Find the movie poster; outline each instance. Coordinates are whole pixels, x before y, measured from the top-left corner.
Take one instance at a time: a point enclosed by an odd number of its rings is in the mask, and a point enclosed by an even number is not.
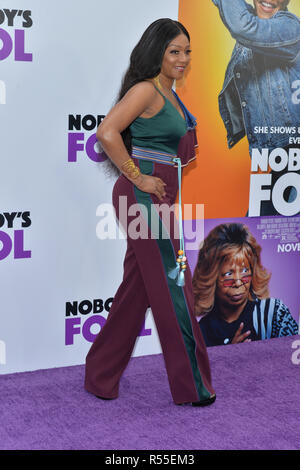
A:
[[[188,257],[194,276],[195,301],[201,327],[208,346],[272,338],[298,334],[300,303],[299,283],[300,267],[300,15],[300,4],[295,0],[274,0],[267,2],[260,0],[207,0],[203,2],[181,0],[179,4],[179,19],[187,28],[191,36],[192,60],[189,73],[183,83],[178,83],[177,92],[198,120],[198,158],[186,171],[183,189],[183,199],[185,203],[203,204],[204,212],[203,239],[197,248],[188,251]],[[248,246],[249,250],[234,251],[234,244]],[[226,250],[218,249],[226,241]],[[223,266],[217,259],[224,259]],[[201,263],[207,267],[197,268]]]

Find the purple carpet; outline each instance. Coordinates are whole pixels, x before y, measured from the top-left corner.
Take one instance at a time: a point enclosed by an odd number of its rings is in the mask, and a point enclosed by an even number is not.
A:
[[[121,382],[119,399],[111,401],[101,401],[83,390],[84,366],[77,366],[5,375],[0,376],[1,389],[0,420],[0,449],[5,450],[60,450],[65,449],[114,450],[203,450],[240,449],[291,450],[300,448],[300,365],[292,364],[292,343],[300,337],[296,336],[252,343],[208,348],[217,400],[212,406],[205,408],[174,405],[170,394],[162,355],[132,358]]]

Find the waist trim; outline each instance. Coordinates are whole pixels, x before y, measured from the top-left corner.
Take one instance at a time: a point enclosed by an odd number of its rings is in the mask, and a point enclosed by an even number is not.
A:
[[[173,166],[177,163],[177,162],[173,160],[177,158],[176,154],[171,154],[159,151],[149,149],[141,148],[133,145],[132,150],[132,157],[135,158],[143,160],[148,160],[156,162]]]

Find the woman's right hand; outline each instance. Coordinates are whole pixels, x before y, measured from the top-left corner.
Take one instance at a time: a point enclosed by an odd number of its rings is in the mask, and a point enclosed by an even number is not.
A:
[[[141,173],[137,179],[132,181],[137,187],[139,189],[144,192],[153,194],[157,196],[159,200],[162,200],[166,193],[164,187],[167,185],[160,178],[149,175],[146,175]]]

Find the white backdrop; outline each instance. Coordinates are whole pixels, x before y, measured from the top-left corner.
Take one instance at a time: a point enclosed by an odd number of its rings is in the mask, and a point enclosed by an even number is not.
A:
[[[99,204],[110,202],[114,180],[108,180],[103,171],[103,163],[93,161],[94,148],[91,144],[90,158],[82,144],[93,140],[96,128],[91,128],[92,120],[87,115],[94,117],[105,115],[112,105],[119,89],[122,75],[127,67],[130,53],[145,29],[153,21],[161,17],[178,18],[178,0],[154,0],[150,2],[114,0],[7,0],[0,10],[0,277],[1,300],[0,321],[0,374],[37,369],[82,364],[91,345],[91,339],[99,330],[108,313],[106,309],[122,278],[122,265],[125,249],[125,240],[99,240],[96,229],[99,218],[96,214]],[[156,354],[162,352],[151,313],[147,315],[144,334],[137,342],[134,355]],[[68,130],[70,115],[79,115],[91,129]],[[78,151],[74,152],[68,144],[69,134],[76,133]]]

